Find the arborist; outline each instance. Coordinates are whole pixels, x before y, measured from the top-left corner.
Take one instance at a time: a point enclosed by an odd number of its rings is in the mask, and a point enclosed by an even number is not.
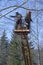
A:
[[[17,29],[20,23],[21,25],[22,23],[22,15],[20,13],[16,12],[16,16],[12,16],[10,17],[15,17],[16,19],[16,24],[15,29]]]
[[[25,20],[27,24],[26,27],[27,25],[27,29],[30,29],[30,24],[32,20],[31,17],[31,12],[29,10],[25,18]]]

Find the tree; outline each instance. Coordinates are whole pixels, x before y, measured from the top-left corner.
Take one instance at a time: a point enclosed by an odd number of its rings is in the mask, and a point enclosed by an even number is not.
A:
[[[10,43],[9,52],[9,60],[7,60],[11,62],[10,63],[8,62],[9,65],[21,65],[21,59],[22,61],[21,52],[21,46],[20,42],[19,38],[20,40],[19,35],[16,35],[13,31],[12,38]]]
[[[1,43],[0,41],[1,45],[1,64],[3,65],[7,65],[7,61],[8,53],[8,42],[5,31],[4,29],[3,35],[1,37]]]

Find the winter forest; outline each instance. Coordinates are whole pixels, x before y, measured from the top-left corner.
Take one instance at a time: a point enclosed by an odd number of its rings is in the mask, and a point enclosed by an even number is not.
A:
[[[0,65],[43,65],[43,23],[42,25],[43,21],[43,0],[0,0]]]

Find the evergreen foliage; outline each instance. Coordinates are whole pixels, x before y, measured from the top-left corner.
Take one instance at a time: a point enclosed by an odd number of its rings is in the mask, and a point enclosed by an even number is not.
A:
[[[5,31],[4,30],[2,37],[1,35],[0,46],[0,53],[1,51],[0,55],[1,59],[0,57],[0,65],[7,65],[7,61],[8,53],[8,42]]]

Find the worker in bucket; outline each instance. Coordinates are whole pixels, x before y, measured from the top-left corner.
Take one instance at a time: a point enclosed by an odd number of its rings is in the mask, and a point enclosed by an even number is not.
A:
[[[31,17],[31,13],[32,12],[28,11],[26,16],[25,19],[25,20],[27,24],[26,27],[27,25],[27,29],[30,29],[30,24],[32,20]]]

